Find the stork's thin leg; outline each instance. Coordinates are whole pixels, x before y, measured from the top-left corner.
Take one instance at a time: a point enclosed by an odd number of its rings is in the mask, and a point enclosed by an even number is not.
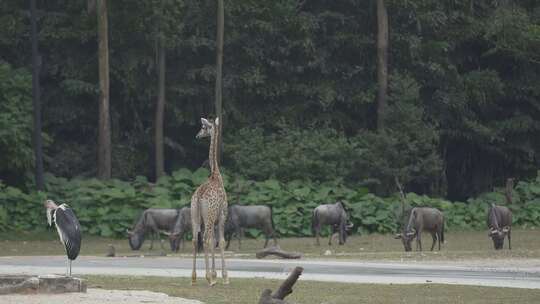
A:
[[[72,274],[72,260],[69,260],[69,275],[71,278]]]

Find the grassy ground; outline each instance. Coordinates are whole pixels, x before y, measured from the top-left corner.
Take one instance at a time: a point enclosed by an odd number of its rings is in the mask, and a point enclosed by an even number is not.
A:
[[[482,287],[447,285],[386,285],[364,284],[351,284],[301,281],[301,277],[293,288],[294,292],[286,298],[290,303],[307,304],[323,303],[328,304],[375,303],[466,303],[470,304],[493,303],[538,303],[540,296],[540,290]],[[117,289],[141,289],[154,291],[185,298],[197,299],[209,304],[220,303],[250,304],[257,303],[261,292],[267,288],[275,291],[282,281],[255,279],[232,279],[230,285],[226,286],[219,284],[211,288],[206,285],[204,281],[200,280],[198,285],[191,287],[189,278],[129,277],[87,276],[89,287],[94,288]]]
[[[445,236],[447,243],[443,245],[441,252],[435,252],[424,251],[424,254],[403,252],[403,247],[400,240],[396,240],[390,235],[383,235],[375,234],[349,237],[346,245],[341,246],[335,245],[327,246],[328,239],[321,239],[321,247],[314,246],[314,238],[285,238],[278,241],[283,250],[303,252],[306,258],[320,259],[318,258],[373,260],[398,260],[402,259],[443,260],[475,259],[480,258],[540,258],[540,230],[525,230],[513,229],[512,234],[512,250],[495,251],[485,231],[471,232],[448,232]],[[46,232],[20,233],[0,233],[0,256],[21,255],[63,255],[63,246],[59,243],[56,231],[51,230]],[[148,250],[150,242],[147,240],[140,251],[131,251],[126,239],[111,239],[89,236],[84,236],[81,254],[102,256],[106,253],[109,243],[115,246],[117,255],[156,255],[160,253],[159,243],[155,242],[153,251]],[[229,254],[239,258],[253,258],[256,251],[261,249],[264,243],[263,239],[244,239],[242,243],[242,250],[237,251],[237,241],[232,241]],[[431,236],[424,235],[423,250],[429,250],[431,243]],[[191,242],[186,242],[186,247],[178,254],[172,255],[189,255],[191,251]],[[168,242],[164,242],[164,247],[167,254],[171,255]],[[325,255],[326,250],[330,250],[330,255]]]

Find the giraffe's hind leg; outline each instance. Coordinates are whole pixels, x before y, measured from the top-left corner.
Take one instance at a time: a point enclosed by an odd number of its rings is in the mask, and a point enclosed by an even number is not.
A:
[[[224,235],[224,227],[226,219],[226,214],[222,211],[220,214],[218,221],[219,229],[219,247],[221,255],[221,262],[222,272],[223,284],[227,285],[229,282],[228,274],[226,268],[224,253],[225,240]],[[224,207],[224,210],[227,210],[227,207]]]
[[[213,223],[209,221],[205,223],[204,244],[205,263],[206,269],[206,278],[210,286],[216,285],[214,274],[215,270],[214,255],[214,246],[212,246],[212,242],[214,231]],[[212,269],[210,269],[209,264],[209,249],[212,256]]]

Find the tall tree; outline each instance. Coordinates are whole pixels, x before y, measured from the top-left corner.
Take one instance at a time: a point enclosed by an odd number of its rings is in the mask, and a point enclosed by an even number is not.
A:
[[[216,117],[219,117],[220,122],[219,127],[219,131],[218,156],[218,162],[222,161],[221,160],[222,154],[222,126],[224,121],[222,117],[222,76],[223,54],[224,25],[224,5],[223,0],[217,0],[218,7],[217,8],[217,25],[216,48],[216,71],[215,94],[215,105]]]
[[[110,118],[109,95],[109,63],[108,40],[107,0],[98,0],[97,18],[98,24],[98,40],[99,74],[99,112],[98,145],[98,170],[97,174],[99,178],[106,179],[111,178],[111,141]]]
[[[38,50],[37,26],[36,23],[36,5],[35,0],[30,0],[31,18],[31,33],[32,55],[32,83],[33,105],[33,145],[35,161],[35,179],[37,190],[43,190],[44,185],[43,178],[43,158],[41,128],[41,105],[40,98],[39,75],[41,64],[40,56]]]
[[[377,103],[377,130],[381,130],[384,129],[384,120],[386,112],[387,104],[388,76],[387,58],[388,56],[388,18],[387,9],[383,0],[377,0],[377,80],[378,84]]]
[[[163,137],[164,114],[165,102],[165,87],[166,57],[163,35],[161,32],[161,35],[158,39],[157,49],[158,55],[158,93],[155,116],[155,166],[156,180],[164,174],[164,160]]]

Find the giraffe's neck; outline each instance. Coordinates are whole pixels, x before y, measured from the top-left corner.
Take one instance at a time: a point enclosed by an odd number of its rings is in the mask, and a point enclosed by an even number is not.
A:
[[[217,151],[219,144],[218,146],[219,140],[219,131],[218,126],[213,127],[215,128],[214,132],[211,137],[210,149],[209,154],[209,162],[212,176],[219,175],[220,175],[220,172],[217,159],[218,151]]]
[[[209,163],[211,174],[215,173],[214,172],[214,164],[213,160],[215,157],[215,153],[214,148],[215,150],[214,143],[214,135],[211,135],[209,149]]]

